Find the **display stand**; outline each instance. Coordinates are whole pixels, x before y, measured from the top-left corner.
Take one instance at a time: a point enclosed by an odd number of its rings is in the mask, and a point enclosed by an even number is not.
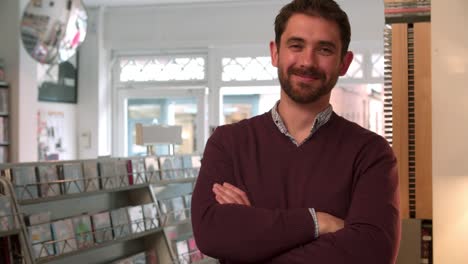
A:
[[[0,177],[0,197],[1,201],[0,210],[0,238],[2,241],[4,246],[8,246],[8,250],[6,250],[0,260],[3,263],[8,261],[9,258],[11,264],[14,260],[16,263],[23,263],[28,264],[34,262],[30,253],[31,249],[29,247],[27,231],[24,224],[22,216],[19,210],[19,206],[16,200],[15,194],[9,181],[5,177]],[[16,250],[12,250],[11,245],[12,239],[18,239],[20,247]]]
[[[0,164],[2,182],[7,182],[9,196],[14,197],[12,202],[18,227],[4,232],[0,232],[0,236],[19,235],[25,263],[67,263],[85,263],[89,264],[108,263],[128,263],[123,261],[140,254],[152,255],[158,261],[149,263],[182,263],[217,262],[200,254],[194,243],[190,218],[190,205],[191,195],[198,173],[200,161],[200,155],[168,155],[124,158],[103,158],[91,160],[85,160],[7,164]],[[111,218],[108,226],[101,227],[95,226],[97,215],[114,212],[121,210],[127,211],[128,222],[120,223]],[[82,216],[93,224],[93,229],[86,231],[68,230],[60,227]],[[46,239],[32,240],[32,232],[41,225],[49,225],[52,234]],[[31,224],[31,217],[46,212],[51,217],[45,222]],[[145,209],[149,206],[155,208],[154,214],[147,218]],[[142,208],[143,217],[133,213],[130,208]]]
[[[151,156],[155,155],[155,145],[168,145],[168,151],[169,155],[159,157],[161,174],[161,180],[150,185],[160,205],[161,211],[165,215],[163,227],[167,242],[170,246],[170,252],[175,263],[218,263],[218,261],[203,255],[196,247],[191,224],[191,213],[190,209],[191,197],[194,187],[200,164],[200,158],[196,161],[192,160],[190,156],[184,155],[179,156],[175,154],[175,145],[182,145],[182,126],[147,125],[136,124],[135,128],[136,132],[136,145],[147,146],[147,155]]]

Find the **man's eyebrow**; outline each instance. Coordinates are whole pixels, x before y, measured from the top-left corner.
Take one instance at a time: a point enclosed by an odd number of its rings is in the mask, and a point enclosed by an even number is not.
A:
[[[293,37],[289,38],[286,42],[288,44],[294,43],[296,42],[303,43],[305,42],[303,38],[297,37]]]
[[[337,47],[335,43],[331,41],[327,41],[323,40],[321,41],[319,41],[319,45],[321,46],[325,46],[330,47],[336,49]]]

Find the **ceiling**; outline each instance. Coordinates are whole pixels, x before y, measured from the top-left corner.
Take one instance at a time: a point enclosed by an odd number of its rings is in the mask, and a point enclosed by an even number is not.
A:
[[[170,4],[193,3],[210,3],[219,2],[246,2],[250,0],[82,0],[85,6],[126,6],[149,5],[156,5],[163,4],[165,5]]]

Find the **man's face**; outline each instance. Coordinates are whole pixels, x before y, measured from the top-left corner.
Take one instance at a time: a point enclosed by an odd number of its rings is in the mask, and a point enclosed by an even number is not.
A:
[[[342,44],[340,38],[340,31],[337,24],[319,17],[304,15],[306,14],[294,14],[290,18],[281,37],[279,48],[274,41],[270,43],[270,48],[272,59],[272,64],[278,68],[278,75],[281,86],[284,92],[293,100],[298,103],[306,104],[315,102],[324,96],[329,94],[337,81],[338,77],[345,74],[353,57],[352,52],[348,52],[342,59],[341,54]]]

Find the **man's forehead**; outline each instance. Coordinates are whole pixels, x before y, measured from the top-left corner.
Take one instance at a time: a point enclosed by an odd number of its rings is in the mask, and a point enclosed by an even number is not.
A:
[[[285,29],[282,35],[281,39],[285,42],[294,39],[306,41],[313,39],[317,41],[323,41],[335,43],[335,45],[341,45],[340,30],[338,24],[334,21],[329,20],[319,16],[315,16],[303,14],[294,14],[290,18],[286,24]]]

